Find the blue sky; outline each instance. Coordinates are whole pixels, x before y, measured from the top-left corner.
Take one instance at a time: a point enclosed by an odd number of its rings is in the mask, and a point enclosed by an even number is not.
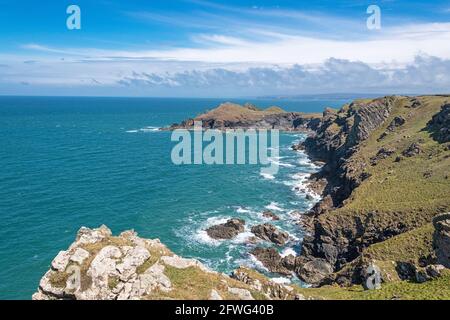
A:
[[[307,94],[336,92],[387,93],[428,93],[443,92],[450,87],[450,1],[385,0],[381,1],[243,1],[177,0],[155,1],[80,0],[66,1],[0,1],[0,94],[167,96],[183,96],[216,97],[276,94]],[[66,7],[76,3],[81,9],[81,30],[68,30],[66,26]],[[381,30],[369,30],[366,25],[368,5],[378,5],[381,10]]]

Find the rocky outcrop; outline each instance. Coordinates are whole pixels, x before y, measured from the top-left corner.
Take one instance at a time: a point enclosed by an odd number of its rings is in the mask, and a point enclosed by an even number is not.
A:
[[[253,105],[247,103],[243,106],[232,103],[224,103],[216,108],[195,118],[185,120],[178,124],[174,124],[167,128],[163,128],[163,130],[188,129],[193,129],[195,121],[201,121],[204,129],[216,129],[220,130],[231,129],[276,129],[286,131],[306,131],[315,129],[319,123],[319,115],[306,114],[295,112],[286,112],[277,107],[273,107],[265,109],[260,109]]]
[[[58,299],[97,300],[128,299],[141,299],[157,290],[167,292],[172,289],[171,281],[164,273],[166,265],[155,259],[152,264],[146,264],[153,259],[156,251],[161,256],[171,254],[166,247],[157,240],[148,240],[139,238],[136,233],[129,231],[123,233],[118,237],[112,237],[111,231],[107,227],[103,226],[97,229],[81,228],[74,243],[65,251],[61,251],[52,262],[51,268],[40,281],[38,292],[33,295],[33,299],[39,300]]]
[[[360,183],[368,177],[364,170],[365,164],[354,160],[350,157],[358,150],[358,145],[369,137],[372,132],[382,126],[391,113],[396,97],[386,97],[367,102],[355,102],[342,108],[338,111],[328,109],[324,112],[315,134],[307,138],[303,144],[307,153],[313,160],[324,161],[325,165],[320,172],[311,176],[312,181],[327,180],[327,185],[323,192],[323,197],[330,203],[326,205],[323,202],[314,207],[312,211],[316,215],[321,214],[333,208],[341,206],[343,202]]]
[[[226,223],[218,225],[213,226],[207,229],[206,231],[208,235],[209,236],[214,239],[231,239],[238,235],[240,233],[244,231],[245,221],[241,219],[231,219],[226,222]]]
[[[448,103],[441,107],[441,111],[433,116],[432,120],[428,124],[428,130],[432,132],[433,137],[438,141],[442,143],[450,142],[450,104]]]
[[[446,268],[450,268],[450,213],[445,213],[435,217],[433,220],[433,224],[435,229],[434,236],[434,243],[437,260],[438,264],[445,266]]]
[[[299,278],[307,283],[313,285],[318,285],[321,281],[332,273],[333,273],[333,268],[326,260],[322,259],[315,259],[301,265],[297,270],[297,274]]]
[[[406,157],[412,157],[421,153],[422,151],[422,149],[419,143],[415,142],[414,142],[406,149],[402,152],[402,155]]]
[[[270,224],[266,223],[261,225],[254,226],[251,228],[251,232],[261,239],[272,242],[275,244],[282,246],[283,245],[289,240],[289,234],[285,232],[281,231],[274,226]]]
[[[372,166],[373,166],[377,165],[379,161],[386,159],[393,155],[395,153],[395,149],[392,149],[383,147],[379,149],[379,150],[375,156],[370,158],[370,162]]]
[[[38,290],[33,296],[33,300],[55,300],[64,299],[87,300],[129,300],[152,299],[207,299],[216,300],[229,299],[252,300],[263,297],[267,299],[299,299],[293,287],[278,284],[258,273],[242,268],[233,273],[233,279],[226,275],[212,271],[197,260],[178,257],[159,241],[140,238],[134,231],[126,231],[115,237],[107,227],[103,226],[97,229],[81,228],[78,233],[75,242],[66,250],[59,253],[51,263],[51,267],[41,279]]]

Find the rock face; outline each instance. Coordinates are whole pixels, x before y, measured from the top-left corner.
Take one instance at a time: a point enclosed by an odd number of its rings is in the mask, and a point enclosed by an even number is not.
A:
[[[277,107],[273,107],[262,110],[251,104],[246,104],[243,106],[232,103],[224,103],[216,108],[193,119],[189,119],[184,121],[179,124],[174,124],[165,130],[186,129],[192,129],[194,125],[194,121],[202,121],[203,129],[216,129],[220,130],[229,129],[276,129],[286,131],[303,131],[313,129],[319,124],[319,116],[292,112],[286,112]]]
[[[297,271],[298,277],[307,283],[314,285],[319,284],[322,280],[333,272],[333,268],[326,260],[322,259],[315,259],[302,265]]]
[[[445,143],[450,141],[450,104],[448,103],[443,105],[440,112],[436,114],[428,124],[429,131],[433,132],[433,136],[438,142]]]
[[[365,178],[364,163],[352,161],[351,157],[358,148],[358,144],[366,140],[374,130],[378,129],[384,123],[391,113],[392,107],[397,97],[386,97],[367,102],[354,102],[338,111],[332,110],[326,110],[316,129],[316,134],[307,138],[303,144],[308,155],[314,160],[322,161],[326,163],[320,172],[312,175],[312,179],[319,180],[326,179],[328,183],[323,192],[323,198],[330,196],[331,203],[328,207],[322,203],[313,208],[313,213],[320,214],[334,207],[338,207]]]
[[[81,228],[74,243],[65,251],[61,251],[52,262],[51,268],[40,281],[38,292],[33,295],[33,300],[56,299],[99,300],[124,299],[141,299],[157,290],[165,292],[172,290],[171,280],[164,274],[165,266],[156,261],[151,265],[145,265],[151,259],[155,251],[162,255],[171,253],[158,240],[145,240],[137,237],[136,233],[129,231],[123,233],[118,237],[112,237],[111,231],[107,227],[103,226],[97,229]]]
[[[370,163],[375,166],[391,157],[398,152],[402,152],[401,157],[397,156],[392,170],[401,167],[400,163],[425,152],[426,143],[422,143],[420,134],[416,138],[406,135],[383,141],[372,139],[372,135],[381,131],[386,126],[385,132],[395,132],[401,130],[410,130],[420,118],[418,112],[427,111],[427,116],[434,118],[428,125],[428,129],[433,131],[433,137],[437,137],[437,133],[446,132],[445,125],[448,115],[448,106],[443,106],[436,116],[431,113],[445,97],[433,97],[433,105],[428,102],[430,98],[414,98],[393,96],[369,101],[357,101],[345,106],[340,111],[326,110],[314,135],[309,136],[304,143],[306,151],[312,158],[326,163],[320,172],[311,176],[312,181],[328,181],[322,193],[322,200],[314,206],[310,213],[305,215],[303,223],[307,226],[309,233],[304,239],[302,246],[302,257],[306,262],[321,259],[331,265],[334,271],[338,271],[361,255],[364,249],[371,245],[411,230],[431,221],[434,212],[423,212],[414,214],[418,217],[406,222],[403,218],[406,212],[382,212],[368,208],[362,212],[352,213],[350,208],[347,215],[334,214],[330,211],[339,210],[352,202],[353,191],[371,176]],[[361,152],[374,149],[365,148],[369,144],[378,147],[371,159],[369,154]],[[409,141],[405,150],[396,148],[397,146],[406,147],[398,141]],[[396,114],[402,113],[403,116],[392,116],[394,109]],[[447,208],[446,202],[441,208]],[[420,107],[422,110],[411,110]],[[405,108],[411,109],[406,113]],[[425,178],[430,174],[424,173]]]
[[[278,284],[255,272],[241,268],[234,273],[233,279],[226,275],[212,271],[195,259],[185,259],[174,254],[158,240],[141,239],[134,231],[126,231],[117,236],[113,236],[107,227],[103,226],[97,229],[80,228],[74,243],[66,250],[59,253],[51,263],[51,267],[41,279],[38,290],[33,296],[33,300],[52,300],[61,299],[94,300],[186,299],[237,300],[254,300],[256,296],[268,299],[298,299],[292,287]],[[254,274],[258,279],[252,278]]]
[[[266,223],[261,225],[253,226],[251,229],[252,233],[253,233],[258,237],[264,240],[273,242],[274,243],[281,246],[285,244],[289,239],[289,234],[285,232],[281,231],[274,226],[270,224]]]
[[[231,219],[226,222],[226,223],[218,225],[213,226],[207,229],[206,231],[209,236],[214,239],[231,239],[238,235],[240,233],[244,231],[245,221],[241,219]]]
[[[433,220],[433,224],[435,229],[434,238],[434,243],[437,260],[438,264],[445,266],[446,268],[450,268],[450,213],[445,213],[435,217]]]

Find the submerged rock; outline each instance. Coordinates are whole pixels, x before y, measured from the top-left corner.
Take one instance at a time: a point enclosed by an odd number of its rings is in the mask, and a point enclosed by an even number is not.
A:
[[[275,221],[277,221],[281,219],[275,214],[271,211],[269,210],[267,210],[262,213],[263,217],[271,219]]]
[[[278,245],[284,245],[289,239],[289,234],[285,232],[281,231],[274,226],[270,224],[266,223],[261,225],[254,226],[251,228],[251,232],[255,234],[258,237],[264,240],[273,242],[274,243]]]
[[[207,229],[206,231],[208,235],[209,236],[214,239],[231,239],[238,235],[238,234],[243,232],[244,230],[245,221],[241,219],[231,219],[226,222],[226,223],[218,225],[213,226]]]

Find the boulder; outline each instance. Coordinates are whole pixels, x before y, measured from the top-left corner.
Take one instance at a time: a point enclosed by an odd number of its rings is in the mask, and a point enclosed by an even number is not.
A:
[[[231,219],[226,222],[226,223],[213,226],[207,229],[206,231],[208,235],[209,236],[214,239],[231,239],[238,235],[238,234],[243,232],[244,230],[245,221],[241,219]]]
[[[386,159],[391,156],[395,153],[395,149],[391,149],[383,147],[381,148],[380,148],[375,156],[370,158],[371,165],[374,166],[381,160]]]
[[[258,237],[264,240],[273,242],[274,243],[278,245],[284,245],[289,239],[289,234],[285,232],[281,231],[274,226],[270,224],[266,223],[261,225],[254,226],[251,228],[251,232],[255,234]]]
[[[406,157],[412,157],[421,153],[422,151],[422,150],[421,146],[417,143],[412,143],[409,147],[402,152],[402,155]]]
[[[319,284],[322,280],[333,272],[333,267],[326,260],[318,258],[320,259],[315,259],[304,264],[300,266],[297,270],[297,274],[299,278],[307,283],[312,285]]]

